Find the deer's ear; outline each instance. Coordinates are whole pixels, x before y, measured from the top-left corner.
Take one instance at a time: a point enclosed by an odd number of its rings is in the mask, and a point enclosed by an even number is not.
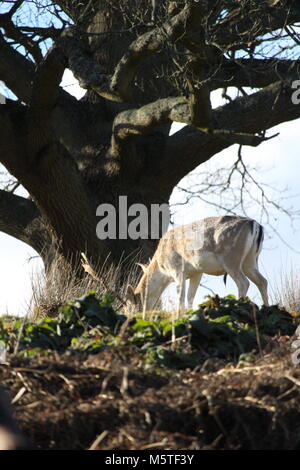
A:
[[[127,287],[126,292],[126,299],[135,304],[136,302],[136,295],[135,295],[133,287],[129,284]]]
[[[137,263],[137,265],[139,265],[142,269],[144,273],[147,271],[147,265],[145,265],[141,263]]]

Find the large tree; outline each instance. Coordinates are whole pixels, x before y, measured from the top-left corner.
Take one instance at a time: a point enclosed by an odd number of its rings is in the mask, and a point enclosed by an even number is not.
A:
[[[266,131],[277,124],[300,117],[300,107],[292,98],[292,83],[299,78],[297,22],[300,22],[300,8],[298,0],[155,0],[65,0],[51,1],[16,0],[1,2],[0,27],[0,78],[17,98],[0,105],[0,160],[14,179],[14,184],[0,191],[0,230],[34,247],[48,266],[55,246],[63,257],[74,260],[79,252],[84,251],[101,263],[110,255],[110,260],[116,264],[121,257],[142,249],[142,256],[146,259],[152,254],[156,244],[156,240],[99,240],[96,235],[96,207],[102,203],[112,203],[118,209],[118,196],[128,196],[128,204],[143,203],[150,209],[151,204],[168,203],[172,190],[184,176],[222,150],[235,143],[255,146],[266,139]],[[79,101],[59,86],[66,67],[70,68],[87,94]],[[242,95],[217,109],[212,109],[209,96],[214,90],[236,87]],[[172,121],[187,123],[183,129],[169,137]],[[19,184],[26,188],[30,198],[19,197],[12,191]]]

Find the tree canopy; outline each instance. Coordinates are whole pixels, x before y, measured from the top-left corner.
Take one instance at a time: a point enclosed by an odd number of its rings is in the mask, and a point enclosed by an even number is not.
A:
[[[29,244],[42,256],[46,265],[52,260],[54,245],[66,259],[84,251],[103,262],[109,255],[115,262],[125,255],[142,249],[143,257],[148,258],[156,244],[156,240],[99,240],[96,235],[96,207],[101,203],[111,203],[117,206],[117,197],[126,194],[129,203],[153,204],[167,202],[173,189],[183,177],[217,153],[233,144],[256,146],[273,135],[266,132],[277,124],[296,119],[300,116],[300,105],[293,100],[295,82],[299,77],[299,36],[300,6],[297,0],[184,0],[178,1],[160,0],[90,0],[86,2],[75,0],[18,0],[0,2],[0,78],[15,97],[0,105],[0,160],[13,179],[0,190],[0,230]],[[60,86],[63,73],[68,67],[87,93],[78,101]],[[227,87],[234,87],[240,92],[238,97],[215,109],[211,107],[210,94],[221,88],[225,97]],[[169,136],[172,121],[188,124],[183,129]],[[31,198],[21,197],[14,193],[19,184],[25,187]]]

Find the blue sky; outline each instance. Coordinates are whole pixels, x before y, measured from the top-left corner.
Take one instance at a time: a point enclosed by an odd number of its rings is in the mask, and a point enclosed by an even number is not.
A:
[[[269,135],[280,132],[278,137],[255,148],[244,147],[243,152],[245,163],[260,168],[254,176],[276,188],[278,192],[268,190],[270,196],[282,202],[288,195],[291,199],[283,202],[286,208],[293,205],[295,209],[300,209],[299,198],[300,189],[299,182],[300,166],[299,151],[299,120],[277,126],[269,131]],[[36,257],[36,253],[28,246],[0,232],[0,258],[2,266],[0,273],[1,294],[0,299],[0,314],[5,313],[24,315],[29,307],[31,292],[31,275],[38,269],[42,269],[42,263]],[[260,263],[261,271],[270,282],[270,294],[280,282],[281,272],[288,272],[292,264],[297,269],[300,259],[300,218],[294,220],[293,227],[287,217],[273,209],[272,214],[273,225],[279,233],[284,242],[277,237],[269,227],[265,225],[266,234],[263,251],[260,257]],[[174,220],[177,225],[182,224],[208,216],[219,215],[225,211],[218,211],[213,207],[195,199],[187,206],[176,206]],[[232,164],[236,159],[238,146],[232,146],[211,159],[207,164],[201,166],[201,171],[208,171],[212,173],[221,166]],[[235,284],[229,278],[225,289],[221,277],[204,276],[201,283],[221,295],[237,292]],[[67,91],[79,97],[85,92],[77,86],[75,79],[68,70],[64,76],[62,85],[66,87]],[[260,221],[260,207],[249,198],[246,202],[248,215]],[[179,184],[188,188],[191,183],[199,180],[199,168]],[[205,295],[211,293],[204,287],[200,287],[196,296],[195,305],[201,301]],[[174,289],[170,288],[165,295],[166,304],[172,306],[174,299]],[[250,286],[249,295],[259,303],[260,299],[255,286]],[[182,196],[176,189],[171,199],[171,204],[182,200]],[[220,104],[220,96],[217,92],[212,95],[212,102],[214,107]],[[257,196],[257,190],[253,186],[253,196]],[[286,243],[294,249],[288,248]]]

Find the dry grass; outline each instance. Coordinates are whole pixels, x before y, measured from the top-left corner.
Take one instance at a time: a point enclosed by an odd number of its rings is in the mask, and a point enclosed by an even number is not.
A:
[[[126,300],[126,290],[128,283],[135,287],[141,274],[141,270],[138,264],[139,258],[138,254],[134,259],[126,260],[122,260],[117,267],[109,263],[109,257],[106,263],[99,267],[92,266],[95,270],[100,282],[87,274],[82,278],[79,273],[71,269],[69,264],[57,254],[51,268],[50,272],[46,275],[44,269],[34,271],[31,276],[32,296],[30,303],[27,308],[29,317],[31,321],[35,321],[44,317],[55,317],[60,307],[69,301],[87,294],[92,289],[98,298],[106,294],[111,294],[115,299],[113,306],[119,312],[125,313],[128,317],[141,313],[146,320],[154,320],[163,314],[166,318],[175,321],[178,317],[175,299],[175,290],[167,299],[165,295],[153,310],[145,312],[142,307],[131,305]],[[127,278],[126,282],[121,281],[121,273],[124,272],[124,265],[126,266]],[[184,315],[184,310],[180,315]]]
[[[126,300],[126,289],[128,284],[136,286],[141,273],[141,270],[137,263],[138,257],[132,261],[124,260],[117,266],[109,264],[109,260],[99,268],[95,268],[98,278],[102,281],[97,281],[87,274],[81,279],[79,273],[70,269],[70,265],[58,255],[57,255],[52,265],[51,271],[46,275],[44,269],[33,272],[31,276],[32,296],[28,310],[28,316],[32,322],[45,317],[55,317],[60,307],[69,301],[87,294],[92,289],[98,298],[106,294],[111,294],[115,299],[113,306],[117,311],[125,313],[128,317],[141,313],[146,320],[154,320],[163,314],[167,319],[174,321],[179,318],[174,297],[164,298],[153,310],[144,312],[142,306],[130,305]],[[120,278],[125,263],[128,274],[126,282],[121,282]],[[184,315],[184,310],[180,315]]]
[[[46,275],[44,270],[34,272],[31,277],[32,291],[32,296],[29,307],[29,315],[31,320],[35,321],[46,316],[51,317],[56,316],[59,307],[65,304],[69,301],[87,294],[91,290],[95,291],[97,298],[106,294],[111,294],[115,299],[113,306],[119,311],[126,311],[128,314],[125,294],[125,290],[128,283],[135,285],[139,274],[139,268],[134,261],[122,260],[117,267],[109,263],[109,259],[100,268],[96,268],[97,274],[101,281],[95,280],[87,274],[83,278],[79,276],[79,271],[71,270],[69,264],[63,259],[57,255],[51,267],[51,270]],[[128,267],[128,277],[127,282],[120,282],[121,273],[127,261]]]
[[[300,269],[295,267],[294,265],[291,265],[289,270],[282,270],[280,276],[279,285],[277,284],[274,289],[273,296],[275,304],[278,304],[286,309],[291,312],[295,312],[300,315]]]

